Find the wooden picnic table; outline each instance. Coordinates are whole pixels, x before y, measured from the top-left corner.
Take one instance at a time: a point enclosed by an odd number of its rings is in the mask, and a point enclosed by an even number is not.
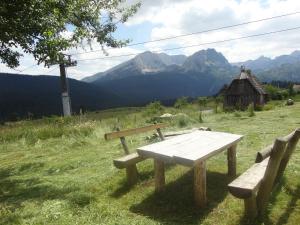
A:
[[[227,149],[228,169],[228,176],[236,176],[236,147],[238,142],[242,139],[242,135],[221,132],[205,131],[195,131],[188,134],[184,134],[173,138],[156,143],[137,148],[137,151],[140,156],[154,159],[155,179],[155,190],[158,192],[164,189],[165,183],[164,164],[167,162],[171,162],[182,165],[192,167],[194,168],[194,194],[195,202],[198,207],[204,207],[206,204],[206,160],[211,157]]]

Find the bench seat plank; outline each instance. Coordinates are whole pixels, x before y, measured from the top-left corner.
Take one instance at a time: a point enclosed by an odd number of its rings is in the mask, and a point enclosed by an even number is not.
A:
[[[128,167],[130,165],[132,165],[144,160],[146,158],[143,158],[136,153],[132,153],[132,154],[127,155],[117,159],[113,160],[113,162],[115,166],[116,167],[120,169],[122,169]]]
[[[236,179],[228,185],[229,190],[231,194],[238,198],[245,199],[250,198],[257,190],[264,176],[267,165],[268,165],[269,157],[259,163],[256,163],[247,170]]]
[[[142,133],[153,130],[167,127],[169,125],[162,123],[158,124],[155,124],[143,127],[131,129],[119,131],[114,132],[110,133],[106,133],[104,136],[105,140],[109,140],[111,139],[123,137],[132,135]]]

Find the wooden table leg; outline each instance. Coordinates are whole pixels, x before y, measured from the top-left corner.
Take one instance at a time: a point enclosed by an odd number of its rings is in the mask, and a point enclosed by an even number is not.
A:
[[[194,168],[194,194],[195,202],[196,206],[201,208],[206,206],[206,165],[205,161],[199,161],[201,162],[197,162]]]
[[[237,145],[232,145],[234,146],[229,147],[227,151],[228,168],[228,175],[231,177],[235,177],[236,175],[236,151]]]
[[[165,185],[165,166],[163,161],[156,159],[154,159],[154,163],[155,177],[155,191],[158,192],[162,191],[164,189]]]

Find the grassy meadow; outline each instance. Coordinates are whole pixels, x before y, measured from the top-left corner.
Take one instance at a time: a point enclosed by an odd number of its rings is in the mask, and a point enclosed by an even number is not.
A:
[[[171,165],[166,169],[166,190],[158,195],[154,193],[153,161],[149,159],[138,164],[140,179],[137,185],[130,187],[126,185],[125,171],[116,169],[113,165],[112,160],[124,154],[119,140],[104,141],[104,133],[114,130],[118,127],[122,129],[137,127],[150,124],[155,113],[147,108],[124,108],[90,113],[70,118],[53,117],[36,120],[27,120],[0,125],[0,224],[107,224],[200,224],[223,225],[254,224],[243,218],[243,201],[232,197],[227,190],[227,185],[230,181],[226,174],[227,170],[226,154],[222,153],[208,160],[207,183],[208,207],[202,210],[196,209],[193,203],[193,174],[191,168]],[[244,138],[238,146],[237,167],[239,175],[254,163],[256,152],[274,141],[276,137],[284,136],[300,126],[300,96],[293,106],[285,106],[284,101],[270,102],[263,111],[255,112],[255,116],[250,116],[249,112],[210,112],[201,114],[204,122],[200,123],[198,105],[189,105],[180,109],[164,108],[160,113],[180,114],[176,118],[168,121],[171,126],[162,132],[203,126],[211,128],[216,131],[222,131],[243,134]],[[265,220],[256,224],[300,224],[300,143],[297,148],[285,172],[285,176],[272,195]],[[151,132],[126,138],[131,149],[156,141]]]

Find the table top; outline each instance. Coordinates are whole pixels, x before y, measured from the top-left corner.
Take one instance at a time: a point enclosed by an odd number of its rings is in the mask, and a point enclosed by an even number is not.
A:
[[[144,157],[148,157],[158,159],[165,161],[171,161],[180,164],[188,166],[194,166],[196,162],[205,160],[214,155],[226,149],[235,144],[241,140],[243,136],[235,134],[221,132],[205,131],[194,131],[194,132],[174,137],[170,139],[137,148],[138,154]]]

